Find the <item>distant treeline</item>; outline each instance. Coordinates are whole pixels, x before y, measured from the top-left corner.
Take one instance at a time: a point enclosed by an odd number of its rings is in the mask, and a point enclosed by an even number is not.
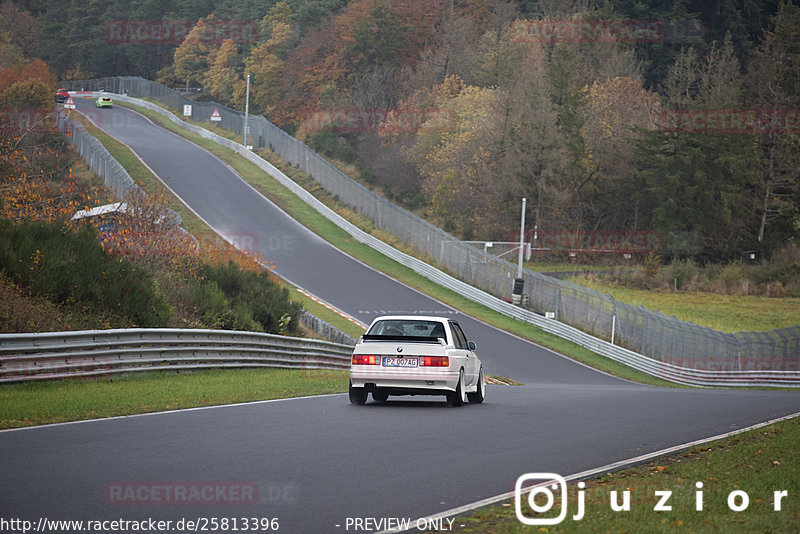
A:
[[[250,74],[250,108],[334,158],[348,162],[363,181],[464,239],[505,239],[518,224],[521,197],[527,197],[529,226],[548,231],[644,231],[689,236],[698,247],[661,252],[714,261],[739,257],[745,250],[771,254],[800,234],[800,83],[800,9],[795,3],[757,0],[736,4],[725,1],[625,1],[595,2],[468,0],[429,2],[406,0],[196,0],[76,2],[62,3],[33,0],[2,4],[0,51],[20,47],[24,53],[43,58],[62,79],[110,75],[141,75],[175,87],[203,87],[205,97],[243,109],[246,73]],[[350,119],[320,124],[320,115]]]

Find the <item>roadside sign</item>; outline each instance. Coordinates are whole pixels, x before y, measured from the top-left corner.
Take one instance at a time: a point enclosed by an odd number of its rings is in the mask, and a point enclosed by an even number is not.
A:
[[[64,108],[67,109],[76,109],[76,105],[72,97],[70,95],[64,103]]]
[[[192,105],[191,105],[188,104],[183,106],[183,115],[187,117],[191,116],[192,114]]]
[[[221,121],[221,115],[218,109],[219,108],[215,108],[212,113],[210,117],[211,122],[212,121]]]

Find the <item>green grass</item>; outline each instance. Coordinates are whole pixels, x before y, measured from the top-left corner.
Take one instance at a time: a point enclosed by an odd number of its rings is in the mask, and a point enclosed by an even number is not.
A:
[[[681,291],[673,292],[650,291],[623,287],[602,282],[593,278],[576,277],[571,280],[579,284],[613,296],[617,300],[634,305],[642,305],[649,310],[656,310],[679,319],[726,332],[737,332],[747,330],[765,331],[800,324],[800,298],[785,297],[775,298],[757,296],[723,295],[713,293]]]
[[[581,273],[585,271],[608,271],[613,269],[613,267],[580,263],[555,262],[535,261],[525,261],[524,267],[537,272],[548,273],[546,272],[569,273]]]
[[[347,391],[348,371],[284,369],[245,369],[229,370],[215,369],[192,372],[157,371],[100,379],[77,379],[11,384],[0,387],[0,428],[11,428],[195,407],[343,392]]]
[[[576,483],[569,483],[567,517],[561,524],[550,526],[526,526],[516,519],[514,500],[476,510],[468,515],[455,518],[453,532],[495,534],[603,532],[692,533],[719,532],[797,532],[800,527],[800,443],[800,419],[795,418],[690,449],[678,454],[586,481],[584,518],[573,521],[573,514],[578,512]],[[736,490],[747,492],[750,506],[742,512],[730,511],[727,497]],[[615,512],[610,509],[610,491],[616,491],[620,503],[626,490],[630,496],[630,510]],[[653,511],[659,498],[654,491],[671,491],[671,511]],[[774,511],[774,491],[788,491],[780,511]],[[696,511],[697,481],[702,483],[702,511]],[[559,499],[551,512],[539,517],[555,517],[560,507]],[[540,505],[545,506],[544,495],[535,501]]]
[[[125,103],[125,105],[145,115],[158,124],[199,145],[229,164],[248,182],[301,223],[338,248],[374,268],[403,283],[439,300],[473,317],[616,376],[648,384],[674,387],[674,384],[650,376],[608,359],[554,335],[549,334],[534,326],[500,314],[443,287],[419,275],[409,268],[358,242],[343,230],[332,223],[275,180],[246,159],[215,143],[180,128],[159,114],[138,106]],[[349,321],[343,319],[330,322],[346,332]]]

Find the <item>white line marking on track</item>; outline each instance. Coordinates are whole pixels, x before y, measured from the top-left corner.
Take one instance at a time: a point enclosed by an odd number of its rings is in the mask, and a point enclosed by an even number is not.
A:
[[[78,424],[94,422],[100,422],[149,416],[171,414],[212,409],[279,402],[296,400],[313,399],[339,395],[344,395],[347,393],[331,393],[333,394],[311,395],[296,397],[290,397],[275,399],[270,399],[237,403],[195,407],[171,410],[133,414],[127,415],[72,421],[6,429],[0,429],[0,435],[7,432],[12,432]]]
[[[735,435],[764,427],[776,423],[800,417],[800,412],[792,414],[722,434],[675,446],[643,455],[563,477],[567,482],[591,478],[603,473],[646,462],[653,459],[670,455],[688,448],[731,437]],[[503,501],[514,497],[516,492],[512,491],[455,508],[433,515],[419,518],[419,520],[431,520],[442,519],[455,516]],[[410,531],[392,529],[380,531],[375,534],[397,534]],[[415,525],[415,520],[409,523]],[[525,488],[529,491],[534,488]]]

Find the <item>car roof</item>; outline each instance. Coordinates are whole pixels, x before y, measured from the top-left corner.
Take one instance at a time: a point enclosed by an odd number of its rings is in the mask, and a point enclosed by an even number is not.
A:
[[[380,316],[374,319],[371,324],[381,320],[424,320],[442,322],[446,322],[450,320],[450,318],[436,316],[416,315],[388,315],[384,316]]]

